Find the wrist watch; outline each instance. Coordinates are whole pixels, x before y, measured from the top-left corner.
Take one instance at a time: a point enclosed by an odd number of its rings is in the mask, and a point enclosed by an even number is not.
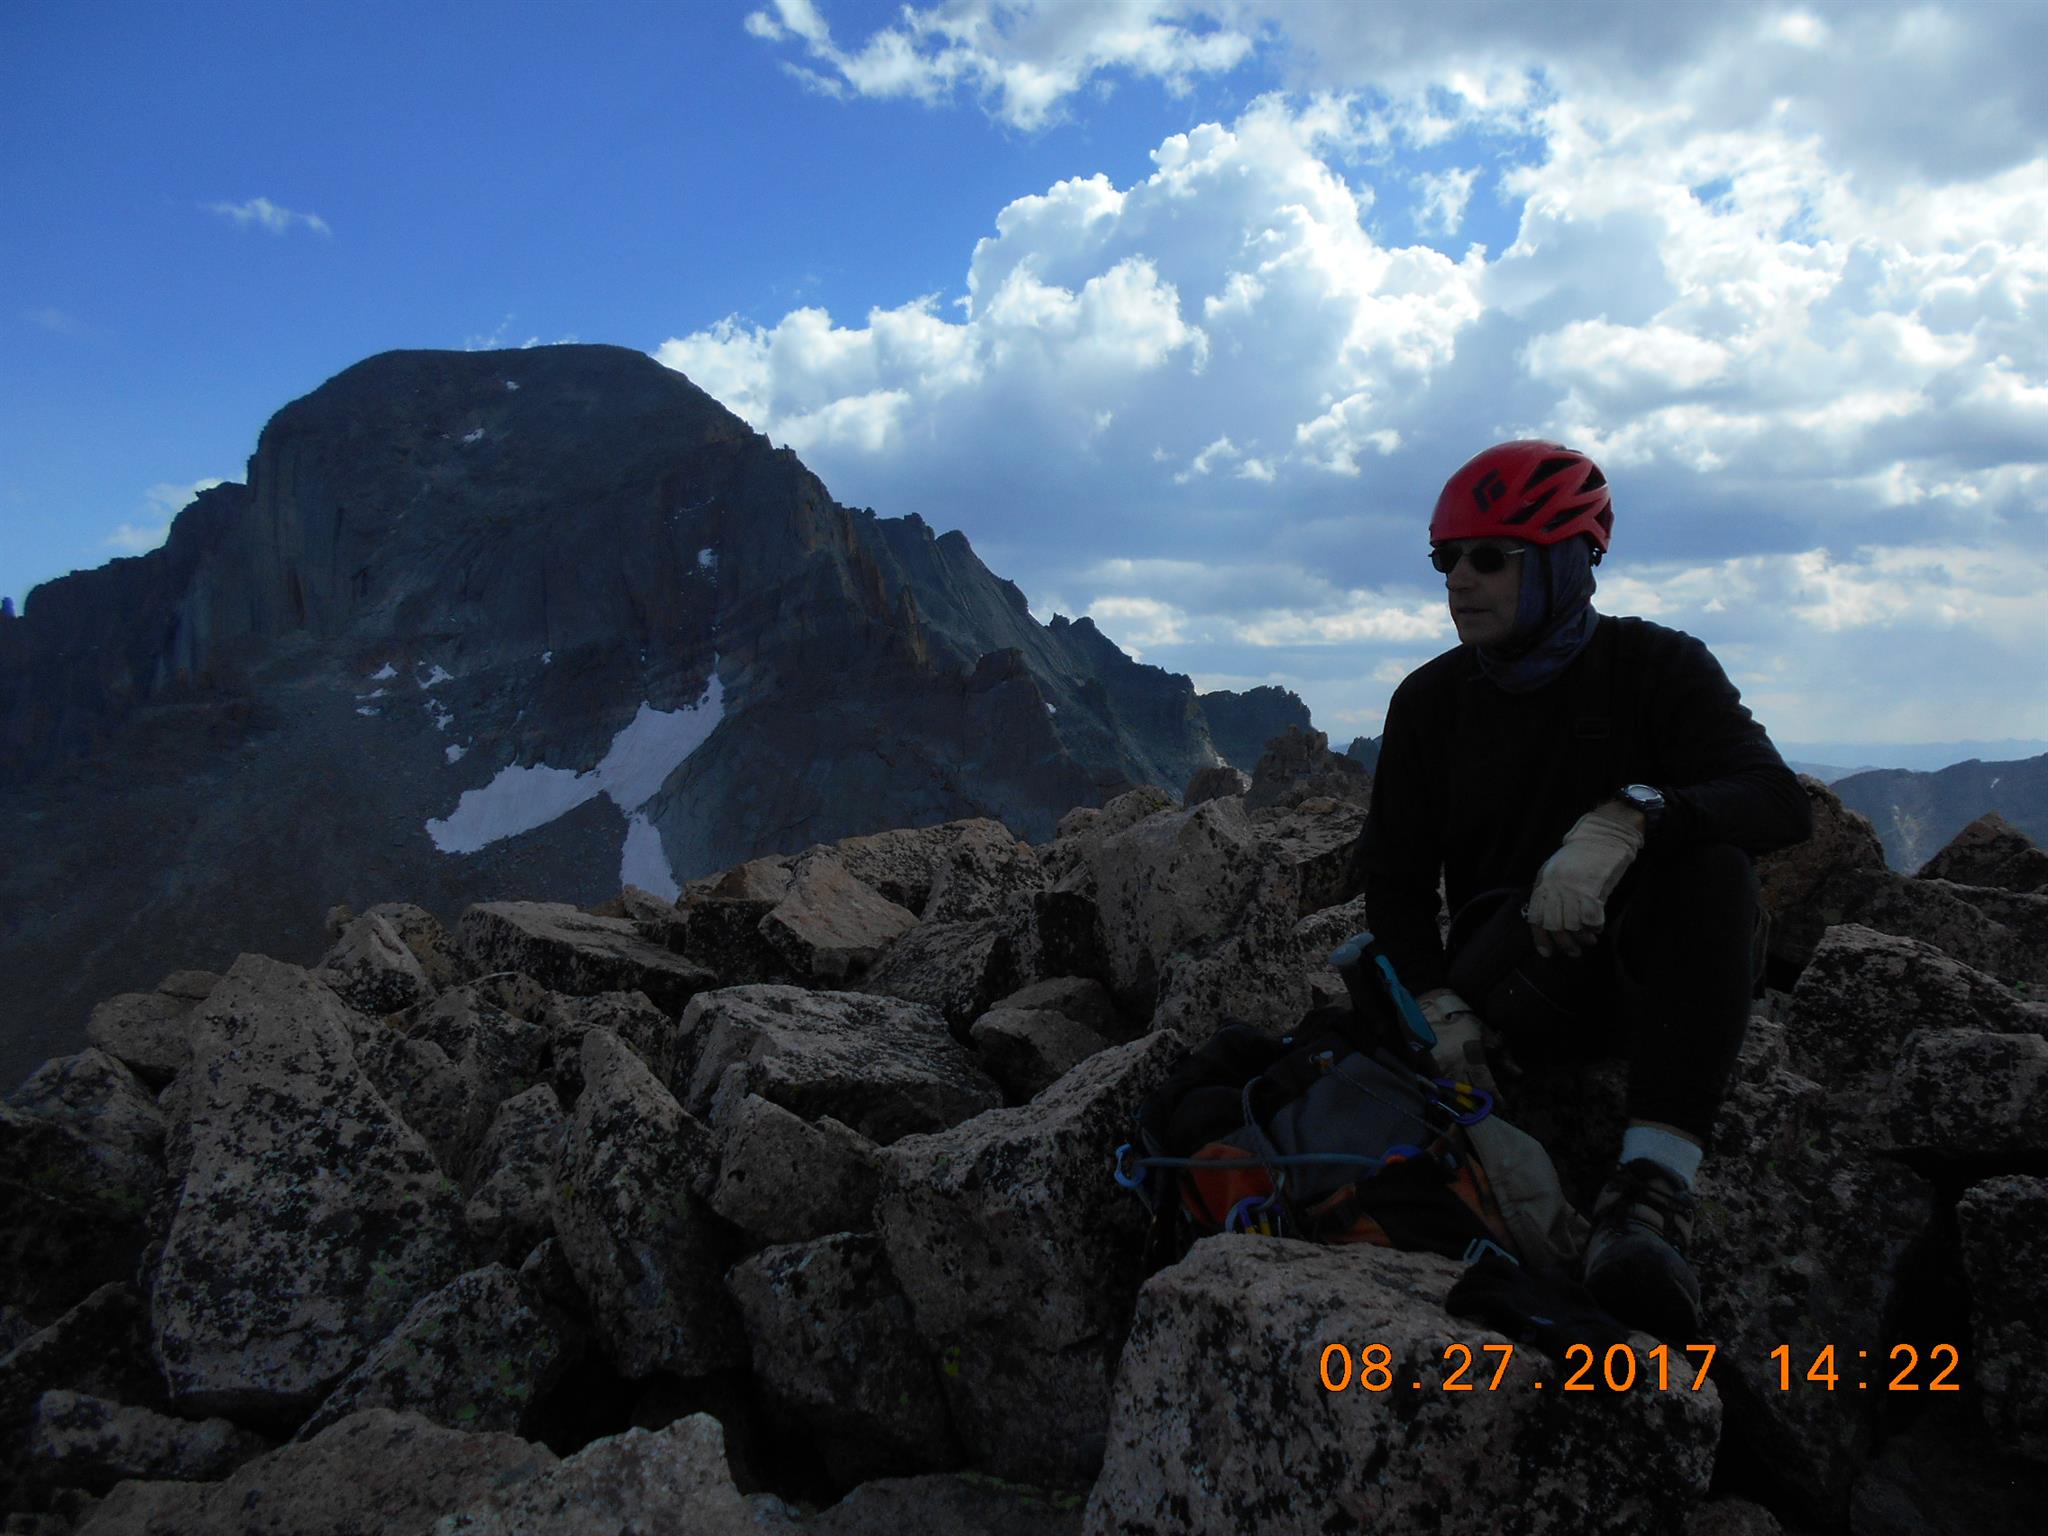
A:
[[[1617,791],[1615,799],[1641,812],[1645,818],[1645,834],[1654,831],[1665,809],[1666,803],[1664,795],[1655,787],[1642,784],[1630,784]]]

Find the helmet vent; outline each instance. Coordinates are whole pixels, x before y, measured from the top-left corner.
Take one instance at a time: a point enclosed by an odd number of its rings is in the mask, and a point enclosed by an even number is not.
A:
[[[1556,474],[1572,467],[1581,461],[1575,458],[1561,457],[1552,457],[1543,461],[1530,476],[1526,483],[1528,487],[1533,487]]]

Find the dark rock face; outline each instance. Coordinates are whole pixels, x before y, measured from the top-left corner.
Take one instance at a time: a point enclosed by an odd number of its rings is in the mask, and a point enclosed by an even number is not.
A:
[[[2017,893],[2048,894],[2048,853],[2035,846],[2025,834],[1993,810],[1971,822],[1918,872],[1922,878],[1939,879],[1966,885],[1997,888]]]
[[[1304,728],[1292,728],[1269,742],[1257,763],[1245,805],[1251,810],[1294,807],[1311,798],[1326,798],[1369,805],[1372,779],[1369,773],[1352,758],[1329,752],[1326,734]]]
[[[1293,691],[1275,686],[1261,686],[1244,692],[1218,691],[1199,696],[1218,755],[1229,765],[1248,773],[1255,767],[1268,742],[1291,729],[1309,731],[1313,725],[1307,706]]]
[[[17,1000],[0,1072],[10,1083],[43,1057],[78,1048],[88,1005],[193,964],[221,971],[243,950],[316,964],[326,910],[407,897],[444,923],[474,902],[521,892],[589,906],[634,883],[673,899],[673,885],[751,857],[872,831],[986,816],[1042,840],[1062,812],[1142,782],[1178,786],[1217,757],[1190,680],[1130,661],[1087,618],[1037,623],[1019,591],[984,568],[963,536],[836,505],[818,479],[678,374],[627,348],[573,345],[508,354],[400,352],[369,358],[276,413],[249,462],[247,484],[216,486],[184,509],[163,549],[42,585],[0,637],[0,992]],[[375,924],[334,958],[399,1007],[418,987]]]

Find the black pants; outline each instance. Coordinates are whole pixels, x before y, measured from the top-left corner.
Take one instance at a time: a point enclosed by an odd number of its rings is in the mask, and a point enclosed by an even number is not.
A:
[[[1675,1126],[1705,1143],[1726,1090],[1763,970],[1765,939],[1758,882],[1748,855],[1730,844],[1707,844],[1639,856],[1607,904],[1607,921],[1599,943],[1574,959],[1557,950],[1548,961],[1537,955],[1523,909],[1528,889],[1490,891],[1472,900],[1455,916],[1449,938],[1451,986],[1522,1054],[1619,1052],[1629,1059],[1628,1117]]]

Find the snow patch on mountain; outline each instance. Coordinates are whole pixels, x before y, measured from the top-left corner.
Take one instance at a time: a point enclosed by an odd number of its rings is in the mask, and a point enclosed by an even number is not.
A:
[[[445,853],[473,853],[497,840],[537,829],[600,794],[606,794],[631,818],[657,792],[663,782],[715,729],[723,717],[723,689],[714,670],[704,697],[692,708],[664,713],[643,702],[632,721],[615,736],[602,762],[584,773],[541,765],[504,767],[485,787],[464,791],[449,818],[428,820],[425,827],[436,848]],[[652,868],[630,882],[658,892]],[[661,857],[657,838],[653,858]]]
[[[675,901],[680,894],[680,887],[668,862],[656,826],[642,814],[635,812],[630,819],[622,853],[620,883],[622,888],[628,885],[637,886],[666,900]]]

